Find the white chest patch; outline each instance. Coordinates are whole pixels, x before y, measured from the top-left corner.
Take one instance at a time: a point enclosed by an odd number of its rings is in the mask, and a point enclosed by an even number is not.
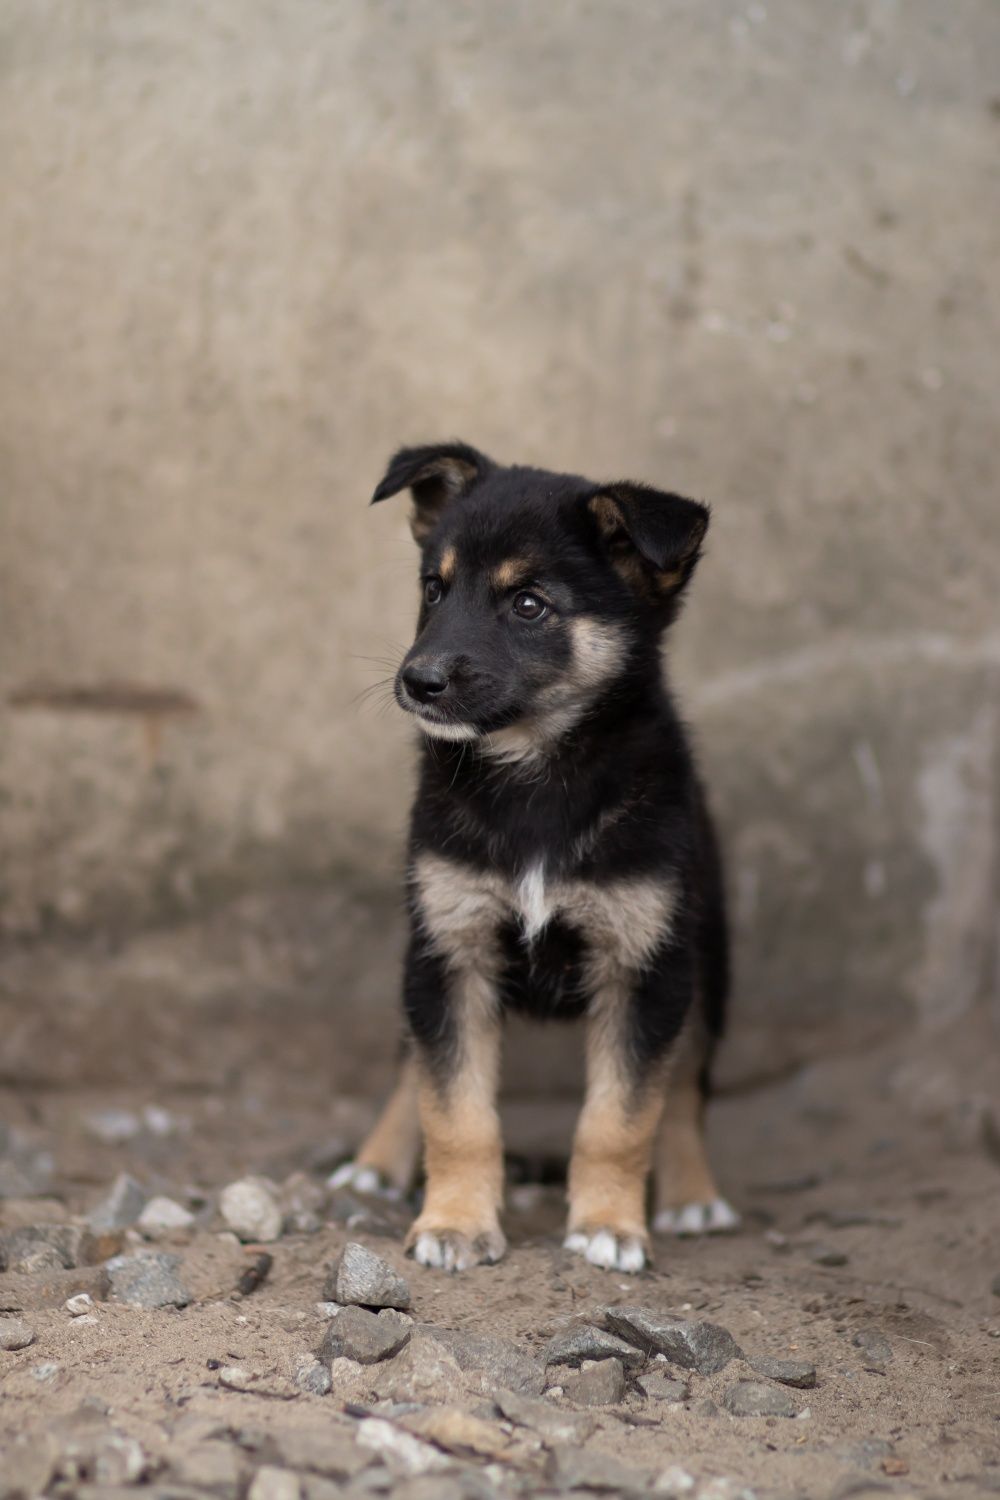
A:
[[[516,886],[516,899],[526,938],[530,942],[544,929],[553,914],[553,904],[547,891],[543,864],[539,862],[528,869]]]

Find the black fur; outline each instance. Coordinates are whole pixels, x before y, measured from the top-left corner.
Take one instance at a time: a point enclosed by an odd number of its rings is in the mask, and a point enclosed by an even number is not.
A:
[[[427,852],[517,881],[528,868],[542,862],[548,877],[596,883],[652,878],[676,881],[680,898],[675,920],[633,986],[628,1008],[627,1060],[637,1087],[671,1047],[694,1003],[700,1007],[702,1085],[707,1089],[711,1050],[723,1027],[728,979],[726,919],[720,863],[712,826],[686,734],[664,680],[660,646],[698,559],[709,512],[695,502],[632,484],[605,485],[531,468],[502,468],[462,443],[400,451],[375,493],[376,501],[412,486],[425,592],[414,643],[396,678],[397,699],[433,733],[424,740],[410,832],[410,864]],[[502,931],[501,1005],[545,1020],[578,1017],[589,1005],[584,981],[586,937],[556,917],[529,943],[513,916]],[[446,966],[422,926],[418,901],[411,887],[412,932],[405,982],[405,1009],[412,1038],[439,1077],[450,1072],[455,1031]],[[580,661],[578,627],[596,633],[621,655],[605,678],[594,672],[575,698],[569,680]],[[514,763],[496,752],[496,741],[519,729],[539,742],[534,752]],[[524,574],[503,590],[489,580],[511,558],[524,563]],[[519,615],[525,593],[548,606],[539,620]]]

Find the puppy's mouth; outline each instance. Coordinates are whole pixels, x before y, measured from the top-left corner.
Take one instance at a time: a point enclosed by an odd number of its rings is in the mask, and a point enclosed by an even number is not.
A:
[[[488,738],[492,734],[517,722],[520,716],[517,710],[491,713],[487,716],[478,715],[474,718],[462,712],[458,704],[450,703],[421,702],[411,695],[404,684],[397,680],[395,687],[395,697],[401,709],[416,719],[421,730],[430,737],[453,741],[469,741]]]

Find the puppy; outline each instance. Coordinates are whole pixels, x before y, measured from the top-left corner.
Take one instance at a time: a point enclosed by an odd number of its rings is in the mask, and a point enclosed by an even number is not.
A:
[[[410,828],[407,889],[411,929],[403,990],[409,1053],[397,1090],[356,1159],[331,1180],[406,1188],[414,1173],[422,1130],[427,1194],[406,1243],[422,1264],[457,1271],[501,1258],[502,1147],[497,1105],[500,1030],[505,1012],[586,1021],[586,1094],[571,1153],[567,1246],[600,1267],[635,1273],[647,1262],[646,1184],[655,1169],[655,1229],[684,1233],[730,1229],[738,1219],[717,1191],[705,1154],[702,1123],[713,1050],[722,1028],[727,988],[727,933],[719,859],[706,803],[685,734],[663,679],[660,646],[697,564],[710,513],[699,503],[634,483],[603,484],[527,467],[502,467],[463,443],[398,451],[373,496],[378,503],[408,488],[413,497],[412,529],[422,557],[417,635],[394,681],[398,703],[423,732],[419,781]]]

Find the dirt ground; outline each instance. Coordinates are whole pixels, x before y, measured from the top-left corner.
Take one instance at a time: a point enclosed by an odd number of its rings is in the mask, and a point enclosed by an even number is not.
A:
[[[996,1034],[981,1014],[934,1038],[912,1037],[801,1068],[771,1085],[718,1100],[710,1125],[721,1182],[745,1220],[738,1234],[706,1241],[658,1239],[655,1269],[632,1279],[594,1269],[561,1248],[562,1189],[555,1179],[572,1123],[573,1101],[512,1099],[505,1110],[511,1161],[507,1259],[453,1279],[406,1261],[400,1241],[410,1208],[326,1195],[323,1178],[361,1136],[388,1070],[389,1038],[359,1042],[359,1094],[329,1094],[333,1015],[254,984],[246,953],[205,980],[197,1003],[171,1007],[161,968],[151,962],[122,1006],[99,953],[40,947],[0,960],[0,1034],[4,1039],[0,1109],[0,1237],[20,1226],[71,1221],[94,1207],[121,1171],[194,1212],[194,1225],[161,1235],[150,1248],[177,1255],[190,1305],[142,1310],[109,1297],[103,1265],[50,1266],[0,1273],[0,1316],[20,1316],[35,1334],[30,1346],[0,1354],[0,1494],[109,1495],[140,1481],[164,1496],[241,1495],[253,1478],[252,1500],[324,1500],[340,1492],[440,1496],[637,1491],[659,1482],[662,1495],[830,1497],[880,1492],[950,1498],[1000,1492],[1000,1142]],[[411,1352],[374,1365],[335,1363],[332,1391],[313,1395],[294,1378],[323,1339],[325,1271],[349,1239],[370,1247],[407,1277],[416,1329],[463,1331],[506,1341],[549,1386],[560,1384],[560,1366],[544,1367],[545,1344],[569,1324],[599,1323],[608,1304],[631,1304],[723,1325],[745,1355],[711,1376],[668,1369],[688,1382],[682,1401],[647,1399],[635,1384],[612,1405],[575,1408],[566,1394],[542,1397],[555,1410],[588,1412],[594,1431],[568,1447],[509,1424],[492,1404],[489,1369],[421,1373]],[[233,1291],[253,1252],[226,1230],[217,1213],[220,1188],[249,1171],[272,1179],[300,1214],[268,1250],[274,1261],[263,1284],[243,1297]],[[385,1466],[354,1441],[374,1410],[405,1426],[440,1404],[482,1417],[501,1455],[421,1442],[441,1469],[398,1458]],[[813,1389],[774,1388],[791,1398],[796,1416],[734,1417],[723,1404],[737,1380],[757,1378],[745,1361],[764,1354],[812,1361],[818,1374]],[[64,1457],[90,1425],[138,1440],[143,1474],[96,1474]],[[97,1303],[83,1318],[71,1316],[64,1301],[83,1288]],[[324,1442],[363,1456],[340,1465],[315,1459]],[[100,1251],[141,1249],[145,1237],[133,1227]],[[43,1479],[22,1476],[43,1451],[52,1459]]]

